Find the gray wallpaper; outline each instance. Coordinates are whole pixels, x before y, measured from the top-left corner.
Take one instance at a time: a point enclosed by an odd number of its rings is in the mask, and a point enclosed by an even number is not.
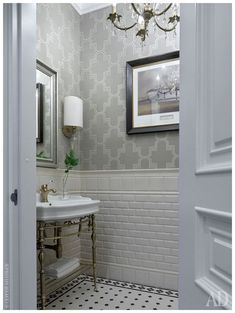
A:
[[[81,16],[81,86],[80,84],[81,95],[84,101],[84,127],[80,134],[81,139],[80,143],[81,153],[81,169],[85,170],[106,169],[127,169],[170,168],[178,167],[178,131],[164,132],[153,133],[153,134],[126,135],[126,110],[125,87],[125,73],[126,61],[164,53],[179,49],[179,36],[172,33],[165,40],[165,33],[158,31],[154,34],[151,34],[144,47],[140,46],[140,41],[135,37],[136,30],[126,33],[117,31],[116,36],[113,32],[113,28],[107,18],[111,8],[110,7]],[[129,5],[118,5],[118,9],[123,10],[130,6]],[[124,16],[127,13],[120,13]]]
[[[129,136],[126,134],[125,71],[126,61],[164,53],[179,49],[179,35],[170,33],[166,40],[163,32],[158,31],[151,35],[143,48],[135,35],[135,30],[127,33],[117,31],[116,35],[112,34],[114,29],[106,19],[112,7],[80,16],[75,11],[70,4],[37,4],[37,10],[38,40],[37,51],[39,59],[54,69],[58,71],[58,93],[59,106],[58,129],[58,153],[59,167],[64,168],[63,162],[65,153],[69,147],[69,141],[63,135],[61,131],[62,123],[62,103],[64,96],[69,95],[80,96],[84,101],[84,128],[80,130],[77,142],[77,150],[80,161],[80,169],[85,170],[116,169],[137,169],[178,167],[178,131],[136,135]],[[130,5],[125,4],[117,6],[123,10]]]
[[[58,75],[58,168],[64,168],[64,157],[69,148],[69,140],[62,135],[63,115],[63,102],[64,96],[71,95],[80,96],[80,17],[70,4],[37,4],[37,58],[53,69],[57,71]]]

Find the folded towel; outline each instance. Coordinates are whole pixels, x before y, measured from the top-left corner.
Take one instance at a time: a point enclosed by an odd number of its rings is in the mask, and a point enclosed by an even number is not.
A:
[[[48,276],[50,276],[57,279],[61,278],[69,274],[75,270],[81,265],[79,264],[75,264],[69,268],[66,269],[66,270],[58,272],[52,273]]]
[[[47,274],[49,276],[56,278],[60,278],[68,274],[80,266],[80,263],[78,258],[59,258],[55,263],[48,265],[45,269],[45,274]]]
[[[69,258],[63,257],[59,259],[54,263],[50,264],[47,268],[47,269],[54,270],[62,271],[75,264],[79,262],[79,259],[77,258]]]

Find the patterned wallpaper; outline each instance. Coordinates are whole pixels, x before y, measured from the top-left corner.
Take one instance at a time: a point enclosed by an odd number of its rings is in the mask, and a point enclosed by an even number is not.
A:
[[[84,101],[84,127],[80,134],[81,139],[80,143],[81,153],[81,170],[122,169],[173,168],[178,166],[178,131],[164,132],[153,133],[153,134],[126,135],[126,111],[125,88],[125,73],[126,61],[164,53],[179,49],[179,35],[170,33],[165,40],[165,33],[158,31],[154,34],[151,34],[144,47],[141,47],[139,40],[135,36],[135,30],[130,33],[118,32],[113,35],[113,28],[107,18],[111,8],[110,7],[81,16],[81,86],[80,84],[81,95]],[[122,4],[124,5],[118,5],[118,9],[123,10],[130,5]],[[121,13],[124,17],[126,13]]]
[[[53,69],[57,71],[58,75],[58,168],[64,168],[64,157],[69,148],[69,140],[62,135],[63,115],[63,102],[64,96],[71,95],[80,96],[80,17],[70,4],[37,4],[37,58]]]
[[[64,96],[69,95],[80,96],[84,101],[84,128],[80,130],[77,142],[77,148],[81,170],[125,169],[170,168],[178,167],[178,131],[136,135],[129,136],[126,134],[125,71],[126,61],[164,53],[179,49],[179,34],[169,33],[166,40],[163,32],[158,31],[150,36],[145,46],[141,47],[139,41],[135,36],[135,30],[127,33],[117,31],[116,35],[112,34],[114,30],[106,19],[112,7],[79,16],[70,4],[37,4],[38,39],[37,50],[39,59],[58,71],[58,104],[59,108],[58,125],[58,168],[64,168],[63,162],[65,153],[69,147],[69,142],[63,135],[61,130],[62,124],[62,103]],[[127,8],[125,4],[117,6],[123,10]]]

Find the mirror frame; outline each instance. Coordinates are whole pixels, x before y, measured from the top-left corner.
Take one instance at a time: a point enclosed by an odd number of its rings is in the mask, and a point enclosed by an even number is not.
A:
[[[36,70],[38,70],[50,77],[51,90],[51,94],[52,104],[50,109],[51,113],[51,126],[52,124],[51,139],[51,158],[47,159],[41,158],[36,156],[37,166],[38,167],[43,167],[56,168],[57,166],[57,153],[58,133],[58,129],[57,131],[58,123],[58,93],[57,95],[58,89],[58,73],[43,62],[38,59],[36,61]],[[37,80],[36,83],[38,83]],[[36,137],[35,140],[36,142]]]
[[[36,137],[36,143],[40,143],[43,142],[43,84],[39,83],[36,83],[36,96],[37,94],[36,101],[36,110],[37,114],[36,119],[36,130],[37,128]]]

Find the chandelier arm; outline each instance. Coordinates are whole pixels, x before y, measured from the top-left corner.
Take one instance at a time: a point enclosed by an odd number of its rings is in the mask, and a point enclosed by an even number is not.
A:
[[[126,27],[122,27],[118,26],[115,22],[112,22],[112,23],[117,29],[126,31],[136,26],[137,24],[137,22],[130,26]]]
[[[158,13],[154,13],[154,16],[160,16],[167,12],[170,8],[172,5],[172,3],[170,3],[162,12]]]
[[[178,24],[174,25],[172,28],[166,29],[168,28],[163,28],[163,27],[159,25],[155,17],[155,22],[158,28],[159,28],[163,31],[165,32],[169,32],[175,29],[177,25]]]
[[[140,16],[141,14],[140,13],[137,9],[134,3],[131,3],[132,7],[136,14]]]

